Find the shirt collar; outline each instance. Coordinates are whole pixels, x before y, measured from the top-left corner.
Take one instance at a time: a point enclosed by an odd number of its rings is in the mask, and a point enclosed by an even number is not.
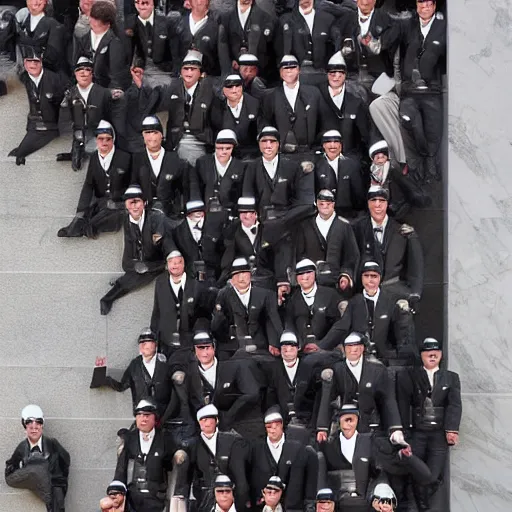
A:
[[[85,94],[89,93],[92,88],[94,84],[92,81],[91,84],[85,88],[83,88],[78,85],[77,86],[78,89],[80,93]]]
[[[115,147],[114,145],[110,152],[103,156],[98,152],[98,155],[103,161],[113,157],[115,151]]]
[[[363,357],[362,355],[361,355],[358,361],[355,365],[350,361],[347,358],[346,360],[347,366],[354,368],[360,367],[362,365]]]
[[[287,83],[283,81],[283,88],[291,92],[298,92],[300,85],[300,81],[297,81],[294,87],[290,87]]]
[[[375,9],[374,8],[368,16],[367,16],[363,14],[359,8],[358,9],[358,19],[364,18],[368,18],[366,22],[371,22],[371,19],[375,11]]]
[[[138,18],[145,27],[147,23],[150,23],[151,26],[154,26],[154,9],[148,19],[143,20],[139,15]]]
[[[42,453],[43,449],[42,444],[42,440],[43,436],[41,434],[41,436],[37,442],[38,443],[32,444],[32,443],[27,437],[27,439],[29,443],[31,451],[34,447],[38,446]]]
[[[377,290],[376,294],[373,296],[368,295],[366,291],[366,290],[363,289],[363,292],[362,292],[365,299],[371,300],[376,304],[378,300],[380,293],[380,286]]]
[[[220,168],[227,170],[227,169],[231,163],[232,159],[232,157],[230,157],[229,161],[224,165],[219,162],[221,161],[218,160],[216,155],[214,155],[215,164],[217,169]]]
[[[336,216],[336,214],[334,211],[333,214],[328,219],[324,220],[320,215],[319,213],[317,216],[317,221],[321,223],[332,223],[334,220]]]
[[[306,293],[301,289],[301,293],[305,296],[303,297],[311,298],[315,297],[317,290],[317,283],[315,282],[313,287],[310,291]]]
[[[133,219],[131,215],[129,215],[129,221],[134,224],[138,225],[139,227],[144,225],[145,215],[145,210],[143,210],[142,216],[137,220]]]
[[[285,435],[284,432],[280,440],[276,443],[272,443],[268,437],[267,435],[267,444],[275,449],[279,449],[284,443],[285,439]]]
[[[40,74],[36,77],[33,77],[33,76],[29,74],[29,78],[37,85],[39,84],[42,78],[44,73],[44,69],[42,69]]]
[[[154,428],[147,434],[149,438],[148,441],[151,441],[154,437],[155,433],[155,429]],[[145,434],[141,431],[139,431],[140,438],[142,439],[144,435]]]
[[[193,97],[196,89],[198,85],[199,81],[194,84],[194,85],[187,89],[188,88],[185,88],[188,94],[192,97]]]
[[[427,369],[428,368],[423,367],[426,372],[429,373],[433,374],[440,370],[439,366],[436,367],[431,370]]]
[[[381,227],[384,229],[386,228],[388,221],[388,215],[386,215],[381,225],[377,224],[375,220],[374,219],[370,217],[371,219],[372,226],[373,228],[377,227]]]
[[[182,287],[184,289],[186,283],[186,279],[187,277],[186,272],[184,272],[179,283],[175,283],[172,278],[172,276],[169,276],[169,278],[171,285],[178,287]]]
[[[266,160],[262,155],[262,160],[264,165],[272,166],[272,167],[276,168],[278,163],[278,158],[279,154],[278,154],[270,161]]]
[[[423,30],[430,30],[431,27],[433,23],[436,18],[435,14],[434,14],[429,22],[425,25],[423,25],[421,18],[419,18],[420,28]]]

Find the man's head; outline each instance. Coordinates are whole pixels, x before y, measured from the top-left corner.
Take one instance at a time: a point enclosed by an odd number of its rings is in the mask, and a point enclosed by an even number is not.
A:
[[[147,399],[142,399],[137,405],[135,409],[135,420],[137,429],[144,433],[148,433],[152,431],[155,426],[156,422],[157,410],[156,404],[151,400]]]
[[[420,18],[422,22],[426,23],[431,20],[435,13],[436,9],[436,1],[428,0],[417,0],[417,11]]]
[[[293,332],[284,330],[280,338],[280,350],[282,359],[287,363],[291,363],[297,360],[299,347],[298,341],[296,336]]]
[[[314,4],[314,0],[299,0],[299,7],[303,10],[305,14],[309,14],[313,8]]]
[[[307,292],[311,291],[315,284],[316,280],[316,266],[311,260],[307,259],[303,259],[297,263],[295,269],[297,282],[301,288],[303,292]]]
[[[362,14],[366,16],[370,15],[374,8],[375,8],[376,0],[357,0],[357,5]]]
[[[380,225],[384,220],[387,214],[387,210],[389,197],[389,194],[387,190],[379,186],[371,186],[367,195],[368,201],[368,207],[370,215],[375,222]]]
[[[200,222],[205,216],[205,205],[203,201],[199,200],[193,200],[187,202],[185,206],[185,212],[187,217],[191,222],[196,223]]]
[[[345,82],[347,69],[345,60],[341,52],[339,51],[332,56],[328,62],[327,69],[327,76],[329,85],[332,89],[337,90],[341,89]]]
[[[177,250],[173,250],[168,254],[166,258],[168,271],[171,276],[178,279],[181,278],[185,271],[185,263],[183,255]]]
[[[234,105],[238,104],[243,95],[243,81],[241,76],[233,74],[234,75],[228,75],[224,81],[223,86],[223,93],[226,98],[228,102]]]
[[[23,62],[24,63],[24,67],[28,74],[34,77],[38,77],[41,73],[43,70],[43,65],[41,60],[36,58],[25,58]]]
[[[36,444],[42,436],[43,431],[44,419],[43,412],[39,406],[31,404],[24,407],[21,414],[22,424],[25,429],[27,438],[32,444]]]
[[[114,140],[115,134],[113,126],[108,122],[104,120],[101,120],[98,125],[95,131],[96,139],[96,144],[98,152],[103,156],[111,152],[114,146]]]
[[[156,335],[152,332],[150,328],[144,328],[138,338],[139,352],[145,359],[150,359],[156,354],[157,348],[157,340]]]
[[[195,50],[189,50],[187,54],[183,60],[180,74],[186,88],[190,88],[198,82],[201,76],[201,72],[203,55],[199,52]]]
[[[271,476],[265,487],[262,491],[263,498],[266,506],[270,507],[273,509],[280,503],[283,493],[285,485],[279,476]]]
[[[275,158],[279,151],[279,142],[280,138],[278,130],[276,128],[269,126],[265,126],[260,132],[258,136],[258,142],[260,151],[262,155],[266,160],[270,161]]]
[[[215,348],[214,343],[209,334],[205,331],[199,331],[195,333],[193,341],[195,355],[197,359],[202,366],[207,366],[211,365],[214,361],[215,355]]]
[[[163,134],[163,128],[159,118],[153,115],[144,118],[142,122],[142,133],[145,145],[148,150],[149,151],[154,153],[159,152],[162,146]]]
[[[106,492],[107,496],[112,500],[114,509],[118,509],[118,508],[122,507],[125,501],[125,498],[127,491],[126,485],[122,482],[117,480],[113,480],[109,485]]]
[[[208,436],[210,436],[214,434],[217,428],[218,421],[218,417],[219,413],[216,407],[212,404],[209,404],[199,409],[196,416],[200,427],[201,432]]]
[[[26,4],[31,16],[37,16],[43,13],[45,8],[47,4],[47,0],[26,0]]]
[[[430,370],[434,369],[438,367],[441,361],[442,357],[442,348],[440,343],[434,338],[426,338],[423,342],[421,349],[421,357],[423,365],[426,369]]]
[[[323,220],[330,219],[334,213],[335,209],[335,199],[334,194],[329,190],[325,189],[320,191],[317,195],[316,202],[317,209],[320,216]]]
[[[218,475],[215,480],[214,485],[214,489],[215,499],[217,504],[221,510],[226,511],[230,509],[234,502],[234,497],[233,493],[234,485],[232,481],[225,475]]]
[[[116,19],[116,7],[109,2],[104,1],[100,1],[94,3],[91,9],[89,19],[91,30],[96,34],[101,34],[105,32],[113,26],[114,26]]]
[[[317,493],[316,500],[316,512],[334,512],[335,506],[335,499],[334,492],[329,488],[320,489]]]
[[[359,416],[359,412],[357,407],[351,404],[347,404],[342,406],[340,413],[339,420],[340,429],[343,435],[346,439],[350,439],[356,431],[358,423]]]
[[[266,432],[269,439],[272,443],[276,443],[281,440],[284,430],[283,420],[282,416],[277,408],[273,407],[267,411],[264,418]]]
[[[296,57],[292,55],[286,55],[281,59],[280,66],[280,76],[283,81],[290,87],[294,87],[297,82],[299,78],[300,70],[299,63]]]
[[[376,485],[373,492],[372,501],[372,505],[374,509],[380,512],[393,512],[397,506],[397,501],[396,496],[393,490],[389,485],[384,483],[381,483]]]
[[[368,261],[363,264],[361,274],[362,284],[364,289],[369,296],[374,296],[377,292],[380,285],[381,279],[381,275],[382,271],[378,263],[372,261]]]
[[[149,18],[151,15],[154,9],[154,0],[135,0],[135,7],[137,11],[140,18],[145,20]]]
[[[209,0],[190,0],[191,10],[194,12],[203,12],[208,10],[209,6]]]
[[[237,142],[237,138],[235,132],[229,129],[222,129],[218,134],[216,138],[215,147],[215,154],[217,159],[222,165],[226,165],[232,157],[232,153]]]
[[[375,165],[384,165],[389,159],[389,148],[387,143],[385,140],[381,140],[372,145],[369,150],[369,154],[370,158]]]
[[[238,60],[239,70],[238,70],[241,76],[245,83],[250,83],[258,74],[258,67],[259,63],[258,59],[254,54],[241,54]]]
[[[353,363],[357,363],[363,354],[365,349],[364,338],[360,333],[353,332],[346,337],[343,343],[344,347],[345,356],[348,361]]]
[[[256,224],[258,218],[255,198],[251,197],[240,197],[237,203],[237,207],[240,220],[243,226],[247,228],[250,228]]]
[[[236,258],[233,262],[231,268],[231,276],[230,281],[234,288],[240,293],[246,293],[250,287],[251,281],[251,270],[250,266],[248,262],[245,258]]]
[[[336,130],[329,130],[323,134],[322,139],[322,145],[325,153],[329,159],[329,160],[333,160],[339,157],[342,151],[342,137],[340,132]]]
[[[75,65],[74,69],[74,73],[76,81],[78,86],[85,89],[91,85],[93,81],[93,62],[86,57],[80,57]]]
[[[128,211],[129,215],[136,221],[140,219],[144,211],[145,204],[142,191],[139,185],[130,185],[123,196],[125,203],[125,207]]]

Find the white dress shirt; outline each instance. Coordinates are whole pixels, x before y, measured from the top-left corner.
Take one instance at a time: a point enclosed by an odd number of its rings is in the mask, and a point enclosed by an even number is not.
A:
[[[342,453],[347,460],[349,462],[352,464],[358,432],[356,431],[352,437],[348,439],[344,437],[343,433],[339,434],[341,449]]]
[[[435,19],[435,16],[433,16],[429,22],[425,25],[424,26],[421,19],[419,20],[421,32],[425,40],[430,30]]]
[[[153,10],[151,14],[148,19],[143,19],[139,16],[138,15],[138,19],[142,24],[145,27],[148,22],[152,28],[154,25],[154,12]]]
[[[216,429],[214,434],[210,437],[207,437],[202,431],[201,433],[201,437],[204,442],[207,446],[208,448],[215,457],[216,453],[216,446],[218,434],[218,430]]]
[[[235,504],[233,503],[228,511],[229,512],[237,512],[235,506]],[[219,506],[217,503],[215,506],[215,512],[224,512]]]
[[[385,231],[388,221],[388,216],[386,215],[381,225],[378,225],[371,217],[372,229],[373,229],[377,227],[382,227],[382,232],[374,232],[379,242],[382,243],[384,236]]]
[[[198,30],[206,23],[208,19],[208,15],[196,22],[194,20],[192,14],[190,14],[189,19],[189,25],[190,31],[192,35],[195,35]]]
[[[366,299],[373,301],[374,305],[375,308],[380,294],[380,288],[378,288],[376,294],[373,296],[371,296],[367,294],[366,290],[363,289],[363,297]]]
[[[276,155],[273,160],[269,161],[262,157],[263,165],[267,173],[271,179],[272,181],[274,178],[277,170],[278,162],[278,155]]]
[[[362,13],[358,7],[358,20],[360,28],[360,32],[362,36],[364,36],[368,33],[371,21],[374,11],[373,9],[372,11],[368,17],[362,14]],[[363,18],[367,18],[366,21],[362,22],[361,19],[365,19]]]
[[[30,449],[31,450],[37,446],[41,452],[42,454],[43,450],[42,441],[42,435],[37,442],[38,443],[33,444],[30,440],[26,439],[29,441]]]
[[[336,107],[341,110],[342,105],[343,103],[345,92],[345,86],[344,84],[339,94],[335,95],[333,89],[329,86],[328,88],[329,94]]]
[[[225,174],[232,160],[232,158],[231,157],[225,165],[224,165],[218,160],[216,155],[214,155],[214,158],[216,169],[221,178],[224,177]]]
[[[42,13],[41,14],[34,16],[30,15],[30,29],[33,33],[37,26],[40,21],[45,15],[46,14]]]
[[[333,170],[337,181],[338,178],[338,173],[339,157],[337,157],[333,160],[330,160],[328,156],[326,154],[326,158],[328,163]]]
[[[311,35],[313,31],[313,30],[315,11],[313,8],[309,14],[305,14],[303,9],[299,6],[299,11],[302,16],[305,20],[310,32]]]
[[[284,442],[285,442],[285,435],[283,434],[282,438],[276,443],[275,444],[271,442],[267,435],[267,444],[269,448],[270,452],[276,463],[278,463],[281,456],[282,451]]]
[[[99,45],[104,35],[106,34],[108,30],[100,34],[95,34],[91,29],[91,47],[94,53],[95,52],[96,52]]]
[[[295,87],[291,88],[284,82],[283,83],[283,87],[285,96],[293,110],[295,110],[295,106],[297,98],[299,91],[300,84],[299,81],[295,84]]]
[[[174,282],[172,276],[169,277],[169,279],[170,285],[177,298],[179,293],[180,288],[184,290],[186,282],[186,273],[183,273],[181,280],[177,283]]]
[[[202,234],[202,229],[204,221],[204,216],[198,223],[194,220],[192,220],[187,217],[186,219],[191,233],[195,241],[198,243],[201,238]],[[197,226],[201,229],[195,229],[195,226]]]
[[[294,359],[296,360],[292,363],[288,363],[284,361],[283,362],[284,367],[289,379],[291,383],[293,383],[297,372],[298,364],[298,359]]]
[[[146,150],[151,167],[154,175],[158,178],[159,175],[161,170],[161,167],[165,153],[165,148],[161,147],[160,151],[157,157],[157,158],[154,159],[147,148],[146,149]]]
[[[194,96],[194,93],[197,87],[198,83],[197,81],[194,85],[189,88],[186,88],[186,92],[190,95],[191,99],[190,104],[192,104]]]
[[[236,119],[238,119],[240,116],[243,103],[243,94],[239,102],[235,107],[231,107],[231,106],[228,101],[228,106],[230,110],[235,118]]]
[[[256,230],[256,233],[252,233],[251,229],[255,226],[258,226],[257,222],[255,225],[250,227],[245,227],[242,223],[241,225],[242,229],[246,235],[247,235],[253,246],[257,235],[257,231],[258,227]]]
[[[33,75],[29,74],[28,75],[30,79],[36,86],[36,88],[38,88],[44,73],[44,69],[43,68],[41,72],[37,77],[31,76]]]
[[[361,356],[359,360],[356,364],[354,364],[346,358],[346,362],[347,366],[352,373],[356,379],[359,384],[360,381],[362,370],[363,357]]]
[[[77,85],[77,88],[79,93],[82,97],[84,99],[85,103],[87,103],[89,94],[94,84],[95,83],[91,83],[87,88],[83,88]]]
[[[439,372],[439,366],[438,366],[431,370],[429,370],[424,367],[425,371],[426,371],[431,388],[435,387],[434,386],[434,375],[438,370]]]
[[[145,218],[145,212],[144,210],[141,216],[138,220],[133,219],[131,215],[129,215],[129,221],[134,224],[138,225],[139,228],[142,234]]]
[[[139,438],[140,442],[141,450],[142,453],[147,455],[149,453],[155,434],[155,429],[152,430],[152,431],[147,434],[143,434],[145,433],[139,431]],[[144,437],[148,437],[148,440],[145,440]]]
[[[208,369],[204,370],[200,364],[199,365],[199,370],[203,376],[209,383],[213,388],[215,388],[217,367],[218,363],[216,358],[214,358],[214,362],[212,366]]]
[[[242,12],[239,1],[237,4],[238,17],[242,28],[245,28],[246,23],[248,18],[251,11],[251,7],[247,8],[244,13]]]
[[[325,220],[319,215],[316,216],[316,224],[320,232],[324,238],[325,239],[327,239],[327,236],[333,222],[336,216],[336,215],[333,211],[333,213],[329,219]]]
[[[250,285],[248,290],[245,293],[241,294],[233,285],[233,288],[238,297],[246,309],[248,309],[249,305],[251,290],[252,286]]]
[[[317,290],[317,286],[316,281],[312,289],[312,290],[307,293],[303,293],[305,292],[301,290],[302,295],[307,305],[310,307],[314,304],[315,297]]]
[[[109,170],[115,151],[115,146],[114,146],[111,151],[104,156],[103,156],[99,153],[98,152],[98,157],[100,164],[102,167],[106,172]]]
[[[154,374],[155,368],[157,355],[156,354],[148,361],[147,362],[144,358],[142,359],[144,366],[148,372],[152,379]]]

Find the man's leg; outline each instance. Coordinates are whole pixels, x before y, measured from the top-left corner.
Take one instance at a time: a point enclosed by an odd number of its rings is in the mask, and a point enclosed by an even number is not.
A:
[[[43,131],[32,131],[27,131],[27,132],[24,138],[20,144],[15,150],[16,162],[17,165],[25,165],[25,157],[39,150],[48,144],[59,135],[59,132],[55,130]]]

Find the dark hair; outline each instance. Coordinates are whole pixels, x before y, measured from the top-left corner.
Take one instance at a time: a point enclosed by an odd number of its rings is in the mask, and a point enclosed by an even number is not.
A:
[[[99,1],[94,3],[91,9],[90,17],[100,21],[104,23],[108,23],[112,28],[116,21],[116,7],[108,1]]]

